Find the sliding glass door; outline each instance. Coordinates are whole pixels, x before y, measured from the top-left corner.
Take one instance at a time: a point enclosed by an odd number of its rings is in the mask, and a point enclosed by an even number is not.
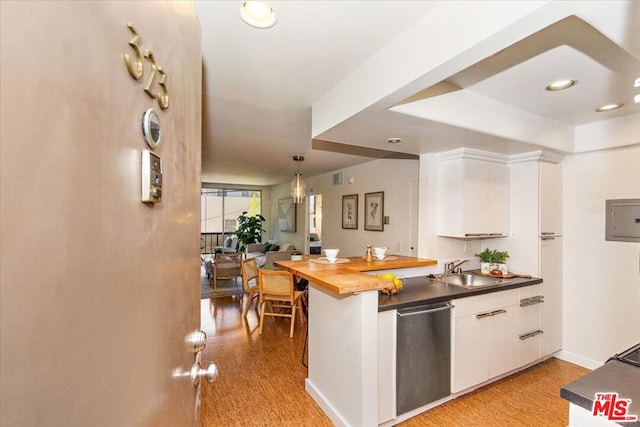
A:
[[[234,234],[236,227],[236,218],[246,211],[250,216],[261,214],[261,191],[257,190],[229,189],[221,188],[201,188],[201,254],[213,254],[216,247],[222,247],[226,238]]]

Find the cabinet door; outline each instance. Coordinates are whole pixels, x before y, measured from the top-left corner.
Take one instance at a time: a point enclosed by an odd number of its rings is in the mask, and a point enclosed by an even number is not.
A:
[[[487,180],[488,190],[486,196],[487,209],[486,210],[486,232],[493,234],[500,234],[505,236],[509,235],[509,170],[507,166],[496,164],[488,164]]]
[[[493,310],[493,314],[485,324],[488,346],[488,377],[492,378],[517,368],[518,364],[518,336],[517,329],[518,323],[516,310],[517,306],[510,306],[504,308]]]
[[[475,160],[464,160],[464,188],[463,210],[462,214],[463,218],[463,225],[462,223],[463,234],[483,234],[491,232],[487,228],[489,200],[489,163]]]
[[[440,162],[438,165],[438,181],[437,186],[438,190],[437,203],[437,234],[443,236],[462,236],[463,232],[462,228],[464,209],[463,203],[464,181],[463,159],[455,159],[453,160]]]
[[[487,329],[486,325],[490,322],[488,318],[477,318],[475,314],[454,319],[454,336],[453,353],[452,378],[451,391],[455,393],[483,382],[488,379],[488,362],[489,364],[488,345],[486,335]]]
[[[541,286],[543,296],[545,301],[541,308],[541,328],[544,332],[541,337],[541,354],[544,356],[555,352],[561,350],[562,346],[562,237],[544,237],[540,239],[540,276],[544,280]]]
[[[396,349],[397,337],[396,332],[397,310],[378,312],[378,402],[378,421],[380,424],[390,420],[396,417]]]
[[[562,170],[560,165],[543,162],[539,164],[539,227],[540,235],[551,233],[558,235],[562,235]]]
[[[440,162],[438,166],[438,216],[437,233],[442,236],[461,237],[469,237],[469,235],[482,235],[495,234],[508,235],[509,223],[509,171],[507,166],[491,162],[469,159],[455,159]]]

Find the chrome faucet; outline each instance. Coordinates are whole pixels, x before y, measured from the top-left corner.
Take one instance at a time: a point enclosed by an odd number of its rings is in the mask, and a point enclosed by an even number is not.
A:
[[[451,274],[456,272],[456,269],[460,270],[460,271],[457,272],[461,272],[461,271],[460,266],[465,263],[469,263],[471,259],[467,259],[460,261],[461,260],[456,260],[445,263],[444,274],[446,275]]]

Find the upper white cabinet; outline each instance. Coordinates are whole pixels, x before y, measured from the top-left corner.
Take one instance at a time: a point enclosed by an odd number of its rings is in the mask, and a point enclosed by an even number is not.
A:
[[[539,230],[541,236],[545,236],[562,235],[562,168],[556,164],[542,162],[538,164],[539,170]]]
[[[441,236],[464,238],[495,237],[506,236],[509,232],[509,170],[504,159],[493,154],[464,149],[442,154],[438,162],[438,211],[437,234]]]

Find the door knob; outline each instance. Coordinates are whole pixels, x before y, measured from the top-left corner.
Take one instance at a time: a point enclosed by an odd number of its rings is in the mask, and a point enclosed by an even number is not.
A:
[[[199,362],[195,362],[191,370],[191,374],[190,374],[193,384],[197,385],[201,377],[205,377],[208,383],[212,383],[218,374],[218,369],[215,363],[210,363],[208,367],[205,369],[202,368]]]
[[[195,330],[188,334],[185,338],[185,343],[188,351],[193,353],[197,353],[204,349],[206,345],[206,333],[201,330]]]

